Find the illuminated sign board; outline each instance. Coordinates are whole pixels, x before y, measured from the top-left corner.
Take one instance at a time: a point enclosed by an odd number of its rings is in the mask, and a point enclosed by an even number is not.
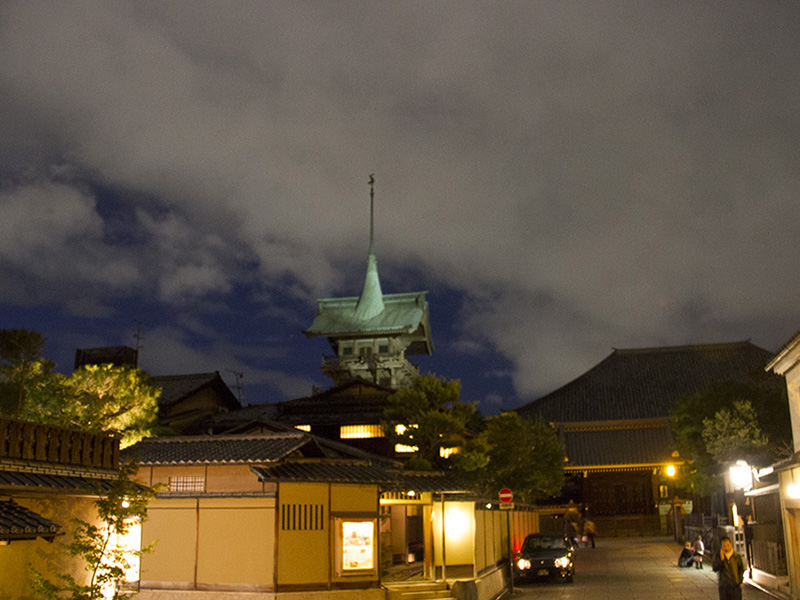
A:
[[[373,521],[344,521],[341,523],[342,529],[342,545],[341,564],[343,572],[359,570],[373,570],[374,543],[375,539],[375,525]]]

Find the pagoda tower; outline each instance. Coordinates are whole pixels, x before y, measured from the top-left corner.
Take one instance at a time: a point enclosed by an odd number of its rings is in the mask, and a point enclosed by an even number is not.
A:
[[[370,175],[370,236],[366,275],[361,296],[319,299],[316,315],[310,327],[304,332],[307,337],[327,337],[334,356],[323,356],[321,372],[332,378],[335,386],[357,379],[363,379],[388,388],[396,389],[408,386],[420,370],[406,358],[412,355],[430,355],[434,351],[430,333],[429,310],[425,291],[384,295],[381,288],[374,248],[374,177]]]

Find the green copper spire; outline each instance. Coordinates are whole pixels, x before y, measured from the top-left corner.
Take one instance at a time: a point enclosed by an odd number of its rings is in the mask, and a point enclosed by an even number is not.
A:
[[[366,320],[376,316],[384,310],[383,296],[379,280],[377,265],[377,261],[374,252],[374,175],[371,174],[369,179],[370,191],[370,238],[367,269],[363,290],[355,309],[355,316],[361,320]]]

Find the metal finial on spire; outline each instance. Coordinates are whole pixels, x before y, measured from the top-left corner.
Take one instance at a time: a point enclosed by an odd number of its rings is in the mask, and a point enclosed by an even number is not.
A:
[[[370,255],[373,251],[374,229],[374,182],[375,184],[374,174],[370,174],[369,178],[370,192],[370,238],[369,249]]]
[[[384,310],[384,306],[377,268],[377,261],[375,256],[373,247],[374,235],[374,174],[370,174],[369,178],[370,192],[370,240],[366,276],[363,290],[355,309],[355,314],[357,318],[363,320],[371,318],[379,314]]]

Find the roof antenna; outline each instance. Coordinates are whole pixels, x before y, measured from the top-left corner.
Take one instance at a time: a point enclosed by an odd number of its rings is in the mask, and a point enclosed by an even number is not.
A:
[[[238,399],[240,404],[242,403],[242,399],[243,395],[244,385],[242,380],[244,376],[244,372],[238,372],[231,369],[225,369],[235,376],[237,393]]]
[[[138,356],[140,351],[143,347],[141,342],[145,339],[141,332],[142,325],[142,321],[137,319],[135,321],[137,325],[137,329],[135,334],[133,336],[136,342],[135,349],[135,353],[136,357],[134,366],[138,367]]]

